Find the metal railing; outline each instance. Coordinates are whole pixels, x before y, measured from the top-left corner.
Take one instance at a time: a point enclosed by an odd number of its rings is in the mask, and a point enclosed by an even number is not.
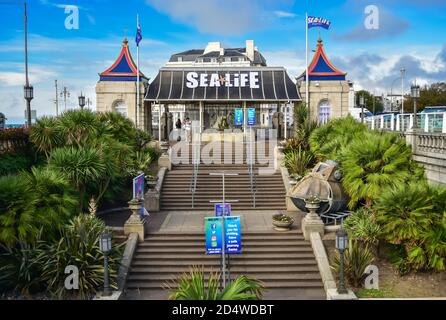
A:
[[[253,199],[253,208],[256,208],[256,203],[257,183],[255,173],[254,165],[255,163],[255,137],[253,138],[252,132],[252,128],[250,128],[248,132],[249,132],[249,137],[247,143],[246,140],[246,134],[245,137],[245,144],[247,147],[247,152],[248,172],[250,180],[250,189]]]
[[[432,113],[418,113],[415,118],[414,115],[409,113],[403,114],[386,114],[369,117],[365,119],[366,124],[373,130],[385,130],[405,132],[411,130],[414,126],[422,131],[429,133],[446,133],[446,112],[434,112]]]
[[[189,190],[191,193],[191,198],[192,208],[196,207],[195,206],[195,195],[197,190],[198,176],[201,159],[201,135],[202,134],[198,133],[193,136],[192,142],[190,142],[190,146],[191,146],[193,170],[189,188]],[[198,139],[195,138],[198,137]]]

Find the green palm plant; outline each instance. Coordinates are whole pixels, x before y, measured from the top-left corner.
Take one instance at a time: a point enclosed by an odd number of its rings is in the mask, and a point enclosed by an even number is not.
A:
[[[104,272],[103,261],[103,254],[99,247],[99,236],[106,231],[106,226],[102,221],[89,214],[82,214],[72,219],[65,227],[61,229],[61,234],[58,241],[41,243],[38,249],[37,257],[35,262],[41,272],[40,279],[46,283],[49,291],[58,298],[87,299],[92,297],[103,285],[103,276]],[[116,288],[117,273],[120,264],[119,260],[122,252],[122,245],[114,245],[109,255],[109,267],[111,284],[113,288]],[[77,266],[79,273],[79,290],[66,290],[64,283],[67,276],[65,273],[65,268],[71,265]]]
[[[404,141],[395,134],[369,132],[352,140],[347,149],[345,147],[342,157],[341,167],[344,175],[342,182],[344,188],[350,197],[349,207],[354,208],[360,201],[364,201],[369,208],[374,200],[378,198],[384,188],[403,185],[412,178],[412,172],[410,171],[411,155],[411,149],[407,147]]]
[[[58,127],[64,139],[66,144],[79,147],[87,143],[92,140],[97,138],[98,128],[100,126],[95,113],[88,109],[82,110],[73,110],[67,111],[60,116],[58,123]]]
[[[87,188],[102,180],[107,173],[107,165],[106,160],[100,150],[90,147],[72,148],[74,147],[68,147],[64,148],[60,148],[53,151],[49,160],[49,167],[58,171],[67,177],[73,184],[79,193],[79,202],[81,211],[84,207],[84,205]]]
[[[128,118],[119,113],[115,112],[106,112],[104,113],[98,113],[97,116],[98,121],[102,127],[102,132],[107,135],[111,136],[113,139],[128,145],[136,146],[138,133],[136,128],[133,122]]]
[[[345,275],[347,279],[353,286],[357,288],[361,286],[362,282],[366,275],[364,274],[366,267],[370,265],[374,260],[374,256],[368,246],[362,246],[359,242],[350,240],[348,249],[345,251],[344,262],[344,269]],[[334,258],[332,267],[338,274],[340,267],[340,257],[338,253]]]
[[[290,151],[285,154],[284,159],[284,163],[285,167],[289,170],[290,174],[294,174],[296,175],[303,176],[307,173],[309,169],[313,167],[315,162],[315,157],[311,151],[306,151],[300,146],[295,150]]]
[[[264,288],[263,284],[257,280],[251,279],[245,276],[241,276],[227,285],[223,290],[219,290],[221,279],[221,274],[211,272],[208,278],[206,280],[203,268],[193,267],[189,274],[185,274],[177,281],[166,285],[166,288],[172,290],[172,292],[169,297],[170,300],[257,300],[261,299]]]
[[[377,211],[377,221],[382,227],[384,238],[391,244],[396,246],[392,259],[401,272],[406,272],[411,269],[444,271],[446,264],[446,215],[444,211],[444,202],[441,202],[445,193],[444,188],[431,187],[424,183],[412,183],[385,190],[373,208]]]
[[[61,146],[63,140],[60,128],[59,129],[58,119],[50,117],[43,117],[38,119],[35,125],[31,127],[30,132],[30,140],[35,146],[38,151],[44,153],[47,158],[49,157],[49,153],[55,148]]]
[[[348,117],[339,119],[333,119],[325,125],[318,128],[313,131],[310,137],[310,141],[311,149],[318,158],[323,161],[329,159],[339,161],[341,160],[342,151],[344,147],[348,146],[353,139],[357,139],[359,140],[363,139],[363,135],[367,132],[367,127],[357,121],[353,117],[349,116]]]
[[[351,238],[355,240],[359,241],[370,246],[370,247],[375,246],[378,244],[382,233],[381,226],[377,223],[375,215],[373,211],[366,208],[361,208],[348,217],[344,222],[343,226],[348,233]]]
[[[37,219],[45,230],[48,237],[48,230],[54,230],[60,227],[60,225],[68,220],[75,212],[78,201],[74,191],[67,178],[55,171],[48,168],[32,168],[31,173],[23,173],[21,176],[26,186],[24,190],[27,195],[27,204],[33,212]]]

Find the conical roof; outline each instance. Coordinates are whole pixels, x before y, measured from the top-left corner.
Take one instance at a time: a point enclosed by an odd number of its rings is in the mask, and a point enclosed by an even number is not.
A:
[[[125,37],[121,51],[118,57],[111,67],[105,71],[99,74],[100,77],[100,81],[137,81],[137,67],[131,55],[128,44],[128,41]],[[144,74],[140,70],[140,81],[147,80]]]

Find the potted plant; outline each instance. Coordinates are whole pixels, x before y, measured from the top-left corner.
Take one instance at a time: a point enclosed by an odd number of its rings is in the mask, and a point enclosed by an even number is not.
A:
[[[152,174],[148,175],[146,175],[146,183],[149,189],[154,189],[157,184],[158,180],[158,176],[156,176]]]
[[[291,217],[284,214],[275,214],[272,219],[273,225],[275,230],[280,231],[288,231],[290,230],[292,225],[294,224],[295,220]]]

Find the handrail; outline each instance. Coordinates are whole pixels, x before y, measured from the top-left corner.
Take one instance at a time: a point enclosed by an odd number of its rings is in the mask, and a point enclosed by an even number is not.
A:
[[[247,158],[248,164],[248,172],[250,179],[250,190],[253,197],[253,207],[256,208],[256,199],[257,187],[257,183],[254,170],[254,166],[255,158],[253,150],[253,140],[256,141],[254,140],[256,139],[252,139],[252,132],[250,127],[249,134],[249,139],[247,144],[248,160]],[[246,140],[246,136],[245,134],[245,138]]]
[[[194,138],[190,144],[192,147],[192,155],[193,171],[190,184],[189,191],[190,191],[192,195],[191,196],[192,208],[196,207],[195,206],[195,195],[197,188],[198,176],[199,168],[201,160],[201,134],[199,134],[199,138],[196,142]]]

